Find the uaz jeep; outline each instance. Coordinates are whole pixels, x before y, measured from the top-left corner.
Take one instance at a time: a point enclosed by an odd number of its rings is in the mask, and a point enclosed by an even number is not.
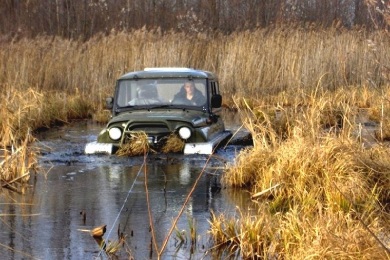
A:
[[[153,149],[160,150],[169,135],[175,134],[185,143],[182,153],[187,154],[211,154],[218,145],[231,136],[230,132],[225,130],[224,124],[220,116],[222,99],[219,90],[217,77],[211,72],[186,68],[147,68],[142,71],[130,72],[120,77],[117,81],[114,97],[106,99],[107,107],[112,110],[112,116],[105,128],[99,134],[96,142],[89,143],[85,148],[85,153],[89,154],[98,153],[114,153],[129,140],[132,133],[141,132],[146,133],[149,144]]]

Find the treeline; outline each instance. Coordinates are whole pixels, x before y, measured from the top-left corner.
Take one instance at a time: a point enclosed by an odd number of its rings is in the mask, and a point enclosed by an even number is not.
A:
[[[145,27],[149,29],[159,28],[163,31],[208,32],[217,30],[225,33],[256,28],[263,28],[271,25],[283,23],[312,24],[325,27],[336,24],[346,27],[363,26],[368,29],[385,28],[389,26],[389,0],[250,0],[246,1],[228,0],[28,0],[1,0],[0,11],[0,33],[5,39],[17,36],[24,37],[33,37],[39,35],[54,35],[69,38],[78,38],[87,39],[98,33],[109,33],[113,31],[126,31]]]

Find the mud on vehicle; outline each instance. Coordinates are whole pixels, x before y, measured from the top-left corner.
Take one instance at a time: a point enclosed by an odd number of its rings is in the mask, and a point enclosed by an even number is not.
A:
[[[169,136],[175,135],[184,142],[183,153],[188,154],[211,154],[218,145],[229,137],[231,133],[225,130],[224,124],[220,116],[222,100],[219,90],[217,77],[211,72],[186,68],[147,68],[142,71],[130,72],[120,77],[117,81],[114,96],[106,99],[107,107],[113,113],[106,127],[99,134],[96,141],[88,144],[85,148],[86,154],[101,153],[115,153],[121,146],[130,141],[134,133],[141,132],[146,133],[149,146],[155,150],[161,150]]]

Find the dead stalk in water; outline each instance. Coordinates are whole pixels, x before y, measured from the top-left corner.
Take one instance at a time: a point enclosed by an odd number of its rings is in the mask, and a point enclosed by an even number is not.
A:
[[[155,248],[156,252],[159,252],[159,250],[156,239],[154,226],[154,222],[152,216],[150,205],[149,194],[148,189],[147,166],[146,162],[147,158],[147,153],[145,150],[144,157],[144,177],[145,179],[144,184],[146,196],[146,198],[148,210],[149,223],[151,230],[152,235],[152,239],[153,247]]]
[[[150,207],[150,203],[149,196],[147,178],[147,169],[145,165],[144,169],[145,183],[144,183],[146,194],[148,210],[149,222],[152,234],[151,242],[157,253],[158,260],[162,255],[173,232],[173,231],[177,230],[177,223],[184,211],[201,177],[202,177],[208,163],[212,156],[209,156],[205,163],[205,165],[200,172],[191,189],[187,195],[185,200],[177,215],[173,221],[169,230],[165,238],[161,247],[159,248],[156,241],[155,234],[155,229],[153,224],[153,220]],[[196,244],[196,231],[194,226],[190,224],[191,236],[191,242]],[[179,231],[179,237],[183,238],[183,234]],[[144,161],[147,157],[147,154],[144,155]],[[194,222],[188,222],[193,223]]]

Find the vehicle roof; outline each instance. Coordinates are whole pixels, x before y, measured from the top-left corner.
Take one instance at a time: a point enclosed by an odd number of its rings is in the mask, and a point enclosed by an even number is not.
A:
[[[199,70],[190,68],[172,67],[157,67],[155,68],[146,68],[141,71],[136,71],[127,73],[123,75],[119,78],[120,80],[127,79],[138,79],[159,78],[207,78],[217,80],[216,75],[211,72],[203,70]]]

